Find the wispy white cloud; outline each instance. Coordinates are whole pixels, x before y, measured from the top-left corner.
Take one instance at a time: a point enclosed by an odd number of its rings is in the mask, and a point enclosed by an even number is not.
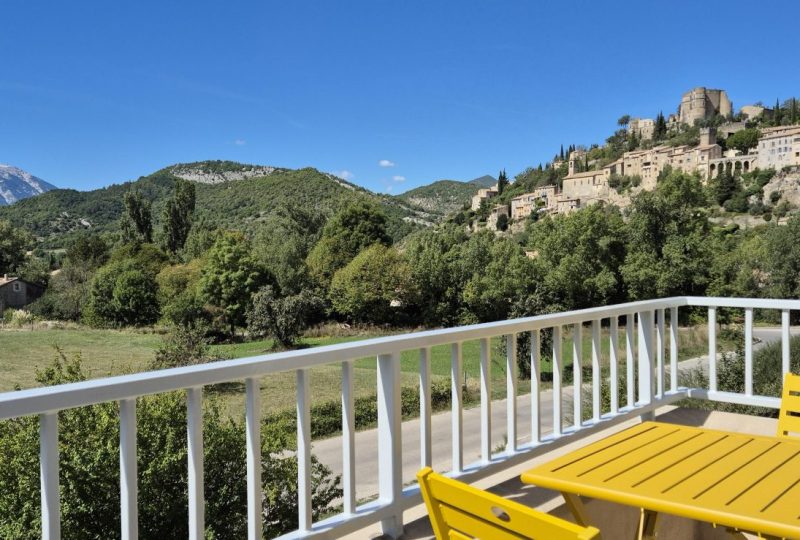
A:
[[[236,139],[235,141],[234,139],[234,144],[238,146],[244,146],[246,143],[246,141],[242,139]]]
[[[396,175],[392,177],[392,180],[396,182],[404,182],[406,179],[406,177],[401,175]]]
[[[331,172],[336,176],[345,180],[351,180],[356,177],[355,176],[351,171],[347,170],[342,170],[338,171],[335,171]]]
[[[390,160],[386,159],[381,159],[378,163],[380,167],[386,167],[384,168],[395,167],[396,163]]]

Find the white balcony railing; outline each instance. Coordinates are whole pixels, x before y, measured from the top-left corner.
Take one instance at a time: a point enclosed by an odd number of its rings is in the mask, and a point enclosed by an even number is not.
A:
[[[506,321],[400,335],[316,348],[0,394],[0,420],[39,414],[42,521],[42,538],[60,539],[58,411],[115,400],[120,404],[120,446],[121,538],[137,538],[136,398],[142,396],[185,389],[188,395],[188,489],[190,538],[204,538],[204,510],[202,410],[203,386],[245,379],[246,399],[248,538],[261,539],[260,378],[279,372],[296,371],[297,386],[298,528],[284,538],[335,537],[379,521],[385,533],[396,537],[401,531],[403,510],[421,501],[417,485],[403,487],[402,471],[400,352],[418,349],[420,361],[420,467],[431,465],[431,347],[451,345],[452,405],[452,476],[477,479],[631,417],[651,414],[655,408],[688,397],[747,405],[780,408],[778,397],[753,395],[753,309],[768,309],[781,311],[782,372],[789,371],[789,310],[800,310],[800,301],[720,298],[674,297]],[[311,492],[309,368],[334,363],[342,363],[342,413],[343,513],[312,524]],[[364,357],[377,357],[379,492],[377,500],[357,506],[355,490],[356,480],[353,362]],[[688,306],[708,307],[709,388],[678,387],[678,309]],[[745,314],[744,335],[745,393],[739,394],[717,390],[716,318],[717,308],[742,308]],[[573,326],[574,359],[581,358],[581,330],[585,323],[591,323],[592,418],[582,422],[582,390],[574,393],[571,425],[564,426],[561,395],[564,370],[561,333],[564,326]],[[481,459],[474,463],[464,464],[462,413],[462,342],[480,341]],[[489,340],[499,336],[507,338],[507,444],[504,452],[492,454]],[[516,335],[525,332],[531,333],[531,441],[520,445],[517,438]],[[540,416],[540,332],[552,328],[553,407],[552,432],[544,436]],[[610,331],[608,384],[610,388],[610,410],[601,410],[601,322],[607,319]],[[625,319],[625,363],[617,355],[619,318]],[[626,403],[617,402],[619,369],[625,370]],[[580,360],[573,362],[574,389],[583,389]],[[669,367],[669,388],[665,388],[667,363]],[[669,340],[669,359],[664,358]]]

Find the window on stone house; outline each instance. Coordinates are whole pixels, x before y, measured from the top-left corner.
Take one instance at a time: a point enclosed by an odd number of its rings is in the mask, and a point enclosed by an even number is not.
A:
[[[21,290],[21,285],[19,282],[15,282],[12,284],[12,288],[14,292],[20,292]]]

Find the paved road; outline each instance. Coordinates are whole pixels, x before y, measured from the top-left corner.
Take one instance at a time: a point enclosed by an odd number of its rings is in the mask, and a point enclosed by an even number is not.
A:
[[[356,474],[357,498],[362,499],[378,493],[377,428],[356,433]],[[451,466],[451,413],[447,411],[432,415],[432,439],[433,468],[437,470],[449,470]],[[412,482],[420,464],[419,419],[404,421],[402,425],[403,463],[403,479],[405,483]],[[464,463],[469,464],[480,458],[480,406],[463,410]],[[313,442],[313,453],[336,474],[342,474],[342,449],[340,436]],[[504,448],[506,429],[506,400],[492,401],[492,449],[497,450]],[[529,442],[531,433],[531,397],[527,394],[517,397],[518,427],[518,439],[520,443]],[[548,390],[541,393],[541,418],[543,434],[552,430],[552,391]],[[755,350],[780,339],[780,328],[754,328]],[[562,389],[562,411],[571,417],[572,407],[572,386]],[[707,355],[679,363],[681,371],[699,366],[707,366]],[[800,328],[791,328],[792,335],[800,335]]]

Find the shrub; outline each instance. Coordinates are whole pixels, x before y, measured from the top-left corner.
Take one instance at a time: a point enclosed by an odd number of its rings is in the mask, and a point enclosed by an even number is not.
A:
[[[268,285],[263,287],[254,295],[252,304],[247,313],[248,331],[254,336],[262,336],[267,335],[273,338],[285,348],[293,345],[307,325],[310,319],[321,312],[324,308],[322,300],[306,289],[298,294],[279,298],[272,286]]]
[[[32,324],[34,321],[34,316],[30,312],[20,309],[13,310],[7,310],[6,313],[11,312],[8,316],[7,323],[14,327],[20,328],[26,325]],[[6,319],[6,315],[4,312],[4,319]]]
[[[117,403],[98,404],[59,412],[59,429],[62,508],[62,533],[65,538],[116,538],[120,531],[119,498],[119,413]],[[139,490],[139,532],[141,538],[188,538],[186,469],[187,457],[185,393],[174,392],[137,399],[137,443]],[[247,536],[245,430],[243,423],[225,416],[217,402],[206,399],[204,414],[205,488],[208,495],[206,503],[206,538],[241,538]],[[26,540],[40,537],[38,420],[34,415],[0,422],[0,537]],[[286,423],[263,423],[262,449],[263,517],[265,537],[274,537],[294,529],[296,522],[297,459],[290,448],[295,436]],[[342,497],[337,478],[312,456],[312,475],[313,519],[317,519],[333,510],[335,501]],[[46,370],[37,374],[38,382],[49,385],[86,380],[78,358],[69,360],[59,351],[57,360]]]
[[[206,328],[201,325],[179,325],[171,328],[169,333],[165,335],[160,346],[156,351],[155,358],[151,365],[152,369],[157,369],[193,365],[209,361],[209,341],[206,337]]]

